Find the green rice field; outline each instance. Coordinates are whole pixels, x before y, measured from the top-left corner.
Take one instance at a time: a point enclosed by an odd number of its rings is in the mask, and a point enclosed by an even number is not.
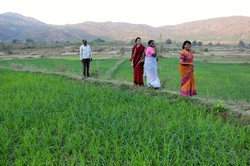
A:
[[[195,64],[195,78],[197,86],[198,96],[209,99],[238,102],[245,102],[249,103],[250,97],[250,64],[244,64],[210,63],[206,61],[197,61]],[[0,61],[0,67],[3,67],[13,69],[20,69],[47,72],[59,72],[73,76],[80,77],[82,72],[82,67],[79,59],[61,59],[41,58],[37,59],[20,59]],[[127,59],[96,59],[91,64],[91,73],[93,78],[109,80],[120,82],[132,82],[133,76],[133,70],[130,65],[130,61]],[[177,58],[161,58],[158,63],[159,71],[159,77],[163,86],[163,89],[178,92],[180,88],[180,76],[178,67],[179,59]]]
[[[98,82],[77,79],[52,73],[54,72],[66,72],[80,75],[81,69],[79,60],[55,59],[21,59],[19,60],[8,60],[0,61],[0,67],[10,68],[0,70],[0,165],[165,165],[250,165],[250,128],[235,122],[231,116],[224,120],[208,109],[207,105],[200,103],[195,100],[153,90],[126,85],[112,86]],[[197,63],[196,68],[196,77],[200,94],[206,97],[216,96],[216,90],[209,89],[213,86],[213,80],[219,79],[223,74],[210,79],[206,77],[207,73],[216,73],[218,69],[225,71],[232,71],[233,75],[222,77],[233,81],[236,68],[241,71],[250,69],[245,66],[224,65],[216,67],[211,64]],[[99,60],[93,61],[91,70],[96,72],[95,78],[110,76],[118,81],[121,80],[132,81],[128,73],[132,73],[131,69],[125,66],[130,62],[115,59],[111,61]],[[164,88],[174,90],[178,89],[177,81],[179,77],[175,59],[165,59],[159,62],[161,79],[168,79]],[[229,92],[220,83],[217,88],[225,94],[217,98],[242,100],[249,99],[249,94],[242,94],[235,88]],[[247,83],[246,73],[242,72],[238,77]],[[14,71],[8,69],[30,70],[33,72],[23,71]],[[52,71],[50,75],[41,73],[41,71]],[[167,66],[164,74],[162,65]],[[123,76],[119,72],[127,70]],[[65,66],[59,70],[56,66]],[[210,80],[205,84],[201,80]],[[210,93],[205,93],[207,88]],[[110,67],[114,71],[109,71]],[[212,66],[212,70],[208,71]]]
[[[215,118],[214,113],[206,113],[206,105],[197,106],[193,100],[163,93],[159,95],[156,91],[140,92],[128,87],[110,87],[102,84],[76,81],[63,76],[47,75],[36,73],[0,70],[1,81],[0,86],[1,95],[0,100],[1,109],[0,114],[1,125],[0,130],[0,157],[1,165],[248,165],[250,160],[249,144],[250,137],[249,128],[232,123],[229,117],[225,123],[221,118]]]

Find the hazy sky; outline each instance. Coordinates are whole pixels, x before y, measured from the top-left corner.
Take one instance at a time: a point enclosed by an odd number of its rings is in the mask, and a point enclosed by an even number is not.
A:
[[[87,21],[104,22],[108,21],[117,22],[124,22],[136,24],[147,24],[156,27],[166,25],[174,25],[192,21],[200,20],[219,17],[236,16],[250,16],[249,0],[209,0],[205,1],[199,0],[151,0],[153,1],[145,0],[59,0],[0,0],[0,14],[7,12],[14,12],[25,16],[29,16],[48,24],[70,24],[81,23]]]

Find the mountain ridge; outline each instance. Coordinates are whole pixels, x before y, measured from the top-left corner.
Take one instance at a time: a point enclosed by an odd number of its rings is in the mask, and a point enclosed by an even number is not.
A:
[[[224,43],[226,44],[237,43],[241,40],[246,41],[250,41],[250,17],[244,16],[235,16],[214,18],[183,23],[175,25],[170,25],[155,27],[144,24],[136,24],[120,22],[96,22],[90,21],[74,24],[57,25],[47,24],[35,19],[35,18],[23,16],[17,13],[9,13],[0,14],[0,41],[11,41],[15,39],[22,40],[31,39],[35,41],[51,42],[60,41],[76,41],[85,38],[89,40],[93,40],[99,38],[105,40],[111,40],[130,41],[139,36],[144,40],[154,39],[154,40],[162,42],[170,38],[172,41],[181,42],[187,39],[192,41],[196,40],[205,43]]]

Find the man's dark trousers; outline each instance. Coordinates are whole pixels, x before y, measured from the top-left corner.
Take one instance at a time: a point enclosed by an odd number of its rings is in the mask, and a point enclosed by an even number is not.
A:
[[[86,78],[86,76],[89,77],[90,76],[89,72],[90,64],[90,58],[86,58],[88,59],[82,59],[83,65],[83,74]]]

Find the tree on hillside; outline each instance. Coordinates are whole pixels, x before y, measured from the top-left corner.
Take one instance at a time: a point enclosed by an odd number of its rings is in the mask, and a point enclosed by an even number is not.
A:
[[[18,43],[18,39],[13,39],[12,42],[14,44]]]
[[[31,39],[26,39],[26,44],[25,44],[27,48],[33,48],[34,46],[34,41]]]
[[[197,44],[197,41],[193,41],[192,44],[194,46],[198,45]]]
[[[0,50],[4,50],[5,46],[4,42],[1,42],[0,40]]]
[[[245,43],[241,40],[240,39],[238,46],[241,47],[245,47]]]
[[[26,43],[29,44],[34,44],[34,41],[31,39],[26,39]]]
[[[200,40],[197,44],[198,46],[202,46],[202,42]]]
[[[214,43],[210,42],[209,41],[208,46],[213,46],[213,44]]]
[[[170,44],[172,44],[172,40],[170,39],[168,39],[165,41],[167,45]]]
[[[98,38],[94,40],[94,41],[99,43],[104,42],[106,41],[100,38]]]

